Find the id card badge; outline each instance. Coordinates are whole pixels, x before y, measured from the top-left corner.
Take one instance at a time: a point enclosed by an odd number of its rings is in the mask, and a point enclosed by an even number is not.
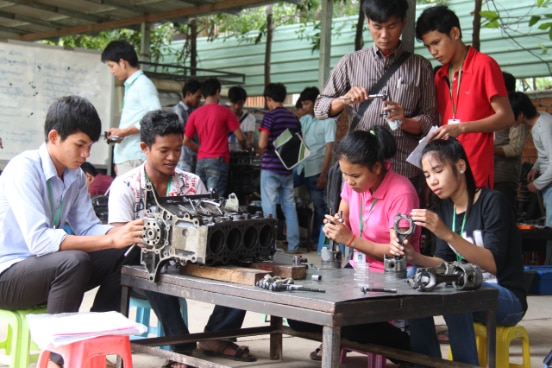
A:
[[[458,124],[462,121],[460,119],[452,118],[453,119],[448,119],[448,124]]]

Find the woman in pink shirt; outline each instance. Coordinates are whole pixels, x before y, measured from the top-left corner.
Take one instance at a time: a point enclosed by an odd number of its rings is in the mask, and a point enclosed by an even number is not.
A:
[[[396,143],[391,134],[381,126],[369,131],[355,131],[348,135],[341,141],[337,153],[344,181],[338,214],[334,216],[326,216],[324,231],[327,237],[366,254],[372,269],[383,270],[383,254],[389,254],[391,230],[393,231],[395,218],[398,213],[409,214],[419,203],[416,191],[408,179],[392,171],[390,162],[385,161],[393,156],[396,150]],[[357,343],[373,343],[409,351],[410,346],[408,334],[387,322],[379,322],[359,325],[342,326],[341,336]],[[321,326],[299,321],[288,319],[289,326],[297,330],[311,332],[322,332]],[[418,228],[408,240],[413,244],[419,244],[420,231]],[[312,360],[321,360],[322,351],[321,346],[310,354]],[[354,275],[351,271],[351,282]],[[340,222],[341,216],[345,222]]]
[[[365,254],[371,271],[383,272],[383,262],[384,254],[390,255],[390,240],[397,214],[410,214],[411,210],[419,207],[419,200],[416,190],[409,179],[392,171],[390,160],[396,152],[396,143],[391,134],[384,127],[376,127],[370,131],[355,131],[348,135],[341,141],[337,153],[344,181],[341,196],[341,201],[338,213],[334,216],[326,216],[324,231],[328,238],[345,245]],[[421,230],[418,226],[408,242],[418,251]],[[343,217],[343,224],[338,220]]]

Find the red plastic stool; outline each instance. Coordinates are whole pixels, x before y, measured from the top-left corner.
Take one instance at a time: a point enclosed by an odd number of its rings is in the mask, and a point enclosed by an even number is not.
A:
[[[50,352],[54,352],[61,355],[64,359],[64,368],[106,368],[106,355],[117,354],[122,358],[124,368],[133,368],[129,336],[125,335],[107,335],[76,342],[58,347],[49,346],[41,352],[36,368],[47,368]]]
[[[364,351],[357,350],[349,348],[341,348],[340,360],[340,364],[343,364],[346,358],[348,352],[356,352],[367,356],[367,368],[386,368],[386,357],[376,354]]]

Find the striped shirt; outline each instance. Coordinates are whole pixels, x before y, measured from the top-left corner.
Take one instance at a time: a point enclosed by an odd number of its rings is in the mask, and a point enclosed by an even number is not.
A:
[[[265,114],[258,130],[268,133],[268,144],[262,158],[261,170],[266,170],[281,175],[291,175],[294,170],[287,170],[282,163],[276,154],[273,143],[278,136],[287,129],[294,132],[301,132],[301,126],[299,121],[296,116],[287,109],[283,107],[279,107]]]
[[[435,104],[435,90],[433,80],[433,72],[430,62],[418,55],[411,55],[388,80],[385,86],[379,91],[373,91],[381,93],[388,92],[390,100],[401,104],[405,117],[416,119],[420,126],[422,133],[418,135],[409,134],[400,129],[391,132],[397,143],[397,152],[392,161],[394,171],[409,178],[420,174],[419,169],[405,161],[408,156],[417,145],[419,140],[428,133],[431,126],[438,124],[438,114]],[[324,90],[319,96],[315,104],[315,114],[318,119],[325,119],[329,117],[330,106],[333,99],[345,95],[353,86],[362,86],[369,92],[403,51],[401,43],[389,56],[384,56],[375,45],[371,48],[358,51],[344,56],[333,69]],[[375,99],[370,104],[356,128],[358,130],[368,130],[377,125],[389,126],[381,115],[384,106],[382,99]],[[348,105],[348,114],[350,121],[357,112],[361,104]]]

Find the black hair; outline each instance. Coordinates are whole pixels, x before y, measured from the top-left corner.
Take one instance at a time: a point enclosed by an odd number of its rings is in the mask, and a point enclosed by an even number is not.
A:
[[[434,153],[441,162],[450,164],[452,170],[455,175],[458,175],[456,163],[460,160],[465,161],[466,165],[465,172],[464,172],[468,194],[468,203],[466,211],[466,215],[469,216],[477,188],[475,182],[474,176],[464,149],[460,142],[455,138],[448,138],[447,140],[439,139],[431,141],[425,146],[422,152],[422,157],[429,153]]]
[[[408,4],[407,0],[365,0],[362,6],[363,11],[366,17],[370,20],[378,23],[382,23],[388,21],[392,17],[396,17],[402,20],[407,16]]]
[[[299,98],[296,102],[295,106],[297,110],[302,109],[302,100]]]
[[[95,143],[100,137],[102,127],[100,118],[96,109],[91,102],[84,98],[79,96],[64,96],[53,103],[49,108],[46,116],[44,128],[45,138],[46,142],[48,139],[48,135],[51,130],[56,130],[63,141],[70,135],[75,133],[82,132],[86,134]]]
[[[182,98],[185,98],[187,93],[195,94],[197,91],[201,89],[201,83],[196,79],[190,79],[183,85],[182,92]]]
[[[532,119],[538,115],[537,109],[529,97],[529,96],[524,93],[520,92],[514,92],[509,94],[509,100],[516,120],[522,112],[526,119]]]
[[[244,101],[245,102],[247,98],[247,93],[245,89],[239,86],[234,86],[229,89],[228,94],[228,99],[232,102]]]
[[[441,5],[428,8],[424,10],[417,20],[415,29],[416,31],[416,37],[418,40],[422,40],[423,35],[432,31],[437,31],[444,34],[449,35],[452,28],[457,27],[461,31],[459,19],[455,13],[446,6]]]
[[[366,166],[371,170],[377,162],[383,163],[383,161],[391,158],[395,155],[397,147],[395,140],[391,133],[381,126],[377,126],[369,131],[363,131],[357,130],[345,136],[340,143],[337,150],[337,157],[340,159],[345,159],[354,164]]]
[[[138,57],[136,52],[134,48],[128,41],[124,40],[116,40],[111,42],[106,46],[101,55],[101,61],[104,63],[108,61],[119,63],[120,59],[126,60],[132,67],[138,67]]]
[[[215,96],[221,89],[221,85],[220,81],[216,78],[209,78],[204,81],[201,86],[201,91],[204,98],[212,96]]]
[[[89,174],[93,176],[93,177],[97,176],[98,172],[96,168],[92,164],[88,162],[84,162],[80,167],[83,171],[84,172]]]
[[[275,101],[279,103],[283,103],[287,94],[287,91],[285,86],[281,83],[269,83],[267,86],[266,84],[263,94],[264,97],[268,97]]]
[[[183,130],[177,114],[171,111],[159,110],[155,110],[147,113],[142,119],[140,123],[140,133],[141,141],[145,143],[150,149],[155,141],[156,136],[166,136],[172,134],[178,134],[183,137]]]
[[[306,87],[301,93],[299,99],[299,101],[303,102],[304,101],[311,101],[315,102],[317,97],[320,93],[319,89],[316,87]]]
[[[516,86],[516,80],[515,76],[510,73],[506,72],[503,72],[503,76],[507,91],[509,92],[507,93],[515,92]]]

